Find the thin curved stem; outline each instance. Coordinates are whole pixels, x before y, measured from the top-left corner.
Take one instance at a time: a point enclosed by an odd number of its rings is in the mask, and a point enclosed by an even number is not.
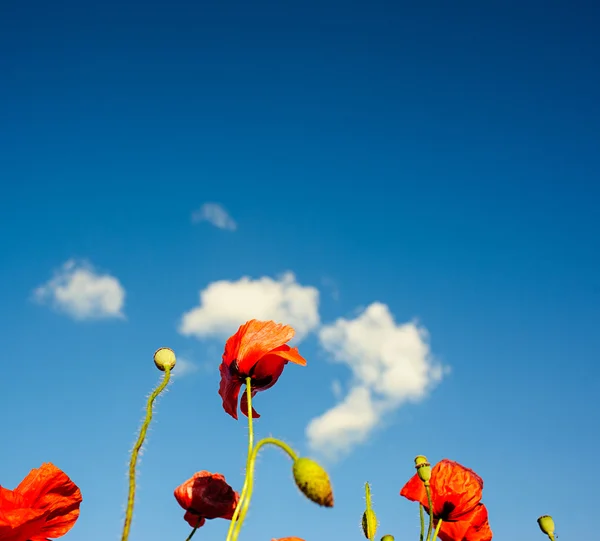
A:
[[[423,541],[425,529],[424,524],[424,512],[423,505],[421,504],[419,505],[420,525],[421,526],[420,533],[420,541]]]
[[[152,392],[147,402],[146,411],[146,415],[137,440],[131,453],[128,478],[129,482],[128,499],[126,509],[125,520],[122,534],[121,541],[127,541],[130,531],[133,514],[136,486],[136,469],[139,453],[143,445],[149,425],[152,419],[154,401],[165,388],[169,382],[170,378],[170,366],[165,366],[163,379],[156,389]]]
[[[227,534],[226,541],[237,538],[237,536],[234,532],[239,529],[237,522],[238,518],[240,515],[241,507],[246,498],[249,482],[249,464],[253,449],[254,443],[252,404],[251,381],[251,377],[246,377],[246,394],[248,406],[248,450],[246,466],[246,473],[243,486],[238,503],[234,512]]]
[[[232,541],[237,541],[242,525],[247,513],[252,495],[253,489],[254,467],[259,450],[265,445],[270,444],[278,446],[288,454],[293,461],[296,461],[298,457],[291,447],[284,442],[275,438],[268,437],[260,440],[254,448],[251,455],[248,466],[247,477],[248,484],[247,489],[247,495],[242,504],[239,519],[233,536]]]
[[[426,541],[429,541],[431,536],[433,524],[434,517],[433,514],[433,508],[431,494],[430,486],[429,484],[425,484],[426,491],[428,500],[429,510],[429,522],[427,534]]]
[[[436,526],[435,531],[433,536],[432,541],[436,541],[440,528],[442,524],[443,520],[440,518]]]
[[[186,539],[185,541],[190,541],[199,527],[202,522],[202,517],[200,517],[198,521],[196,526],[194,527],[189,535]]]

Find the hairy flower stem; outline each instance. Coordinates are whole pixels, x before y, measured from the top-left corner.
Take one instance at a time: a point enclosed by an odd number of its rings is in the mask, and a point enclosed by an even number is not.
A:
[[[247,486],[247,494],[241,506],[238,503],[238,508],[241,508],[239,519],[233,536],[232,541],[237,541],[242,525],[247,513],[252,495],[253,487],[254,468],[258,452],[264,445],[270,444],[278,446],[288,454],[293,461],[297,461],[298,457],[291,447],[284,442],[278,439],[269,437],[260,440],[254,448],[249,459],[246,478],[248,483]],[[249,412],[251,407],[249,403]]]
[[[242,491],[228,530],[226,541],[231,541],[234,534],[234,529],[236,529],[238,517],[240,516],[241,507],[246,498],[249,481],[249,464],[253,449],[254,443],[253,420],[252,409],[251,378],[247,376],[246,381],[246,395],[248,403],[248,452],[246,466],[246,474]],[[239,525],[237,529],[239,532]]]
[[[420,541],[423,541],[425,528],[424,527],[424,514],[423,505],[421,504],[419,505],[420,525],[421,526],[420,533]]]
[[[440,518],[436,526],[432,541],[436,541],[438,534],[442,524],[443,520]]]
[[[137,440],[131,453],[128,478],[129,478],[129,487],[125,518],[121,541],[127,541],[130,531],[133,513],[136,485],[136,467],[139,454],[144,442],[148,428],[152,419],[154,401],[158,396],[166,387],[170,379],[170,366],[165,366],[163,379],[156,389],[153,391],[148,399],[146,409],[146,415]]]
[[[431,495],[431,491],[430,486],[428,481],[425,485],[428,500],[429,510],[429,522],[427,534],[426,541],[430,541],[430,540],[434,518],[433,513],[433,508]]]

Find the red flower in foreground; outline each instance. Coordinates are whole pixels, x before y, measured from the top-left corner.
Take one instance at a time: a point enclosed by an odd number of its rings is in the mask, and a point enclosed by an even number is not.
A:
[[[222,398],[224,410],[237,420],[238,398],[241,386],[248,376],[252,378],[251,387],[253,397],[257,392],[268,389],[276,383],[288,361],[304,366],[307,362],[298,352],[297,348],[292,348],[286,344],[294,335],[295,331],[291,326],[278,324],[272,321],[258,321],[253,319],[241,326],[236,333],[227,340],[220,368],[221,378],[219,393]],[[245,392],[241,400],[241,410],[244,415],[248,416],[248,405]],[[260,417],[253,408],[252,414],[254,418]]]
[[[224,477],[220,474],[213,474],[207,471],[200,471],[191,478],[176,488],[174,494],[180,506],[186,510],[184,518],[192,528],[203,526],[206,519],[222,518],[231,520],[239,499],[239,494],[232,489],[226,482]]]
[[[13,491],[0,486],[0,541],[45,541],[49,538],[57,538],[62,536],[72,528],[79,515],[79,509],[82,499],[80,490],[65,473],[51,463],[44,463],[40,468],[32,470]]]
[[[482,495],[483,481],[475,472],[455,462],[445,459],[433,466],[430,482],[434,521],[443,520],[438,537],[443,541],[491,541],[492,533],[489,526],[487,509],[480,503]],[[416,473],[402,489],[400,494],[410,500],[420,502],[429,513],[428,499],[424,485]]]
[[[296,537],[285,537],[287,538],[273,539],[270,541],[304,541],[303,539]]]

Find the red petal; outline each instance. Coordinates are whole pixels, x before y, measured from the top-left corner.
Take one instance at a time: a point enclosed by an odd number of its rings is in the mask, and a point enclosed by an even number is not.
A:
[[[283,345],[293,337],[295,333],[294,329],[290,326],[276,323],[273,321],[266,321],[250,320],[239,328],[236,334],[229,338],[226,344],[224,358],[230,362],[235,359],[238,361],[239,371],[243,374],[248,374],[257,361],[266,354],[275,349]]]
[[[400,495],[412,501],[415,501],[420,503],[426,507],[428,507],[428,500],[425,487],[420,479],[416,473],[404,486],[400,491]]]
[[[193,528],[197,528],[201,527],[205,524],[206,520],[205,518],[201,517],[198,516],[198,515],[188,511],[184,515],[184,520]]]
[[[431,490],[435,515],[450,520],[458,520],[463,515],[473,510],[480,502],[482,497],[483,481],[474,471],[461,465],[456,462],[444,459],[433,467],[431,477]]]
[[[262,391],[268,389],[274,385],[282,374],[284,368],[287,363],[286,359],[282,358],[280,352],[276,354],[268,354],[262,357],[256,364],[252,372],[252,384],[254,384],[253,389],[257,391]]]
[[[243,414],[247,417],[248,417],[248,406],[247,395],[245,391],[242,395],[241,400],[240,407]],[[260,418],[260,416],[257,412],[253,406],[252,408],[252,415],[253,419],[258,418]],[[258,391],[253,391],[251,392],[253,398],[257,392]]]
[[[82,499],[81,493],[79,489],[62,470],[50,463],[45,463],[38,469],[33,469],[18,486],[15,490],[24,498],[30,508],[44,510],[46,514],[46,521],[39,535],[30,536],[32,541],[49,537],[56,538],[68,532],[73,526],[79,515],[79,509]]]
[[[279,356],[286,360],[305,367],[307,363],[305,359],[300,355],[297,347],[292,348],[287,345],[283,345],[279,347],[274,349],[269,353],[275,353]]]
[[[223,406],[224,410],[235,419],[238,419],[237,408],[238,410],[238,398],[241,384],[236,376],[231,374],[228,365],[223,361],[220,366],[221,381],[220,382],[219,394],[222,398]]]

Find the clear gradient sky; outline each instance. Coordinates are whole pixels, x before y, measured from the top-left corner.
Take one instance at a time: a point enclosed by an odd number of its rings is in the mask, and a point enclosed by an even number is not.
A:
[[[359,540],[364,481],[371,482],[381,534],[393,533],[397,540],[418,539],[418,507],[398,496],[417,454],[457,460],[481,474],[495,540],[543,539],[535,519],[552,513],[564,541],[590,536],[599,483],[600,320],[600,4],[593,2],[502,1],[360,2],[347,1],[49,2],[4,1],[0,7],[0,324],[2,343],[0,484],[11,489],[33,468],[48,460],[65,470],[84,492],[80,519],[64,541],[119,540],[125,499],[128,454],[141,421],[145,398],[159,378],[151,356],[160,345],[173,348],[182,362],[168,393],[160,401],[141,463],[132,541],[184,540],[189,531],[172,490],[199,469],[220,472],[239,491],[245,459],[245,424],[226,415],[218,395],[218,367],[227,331],[254,315],[275,317],[305,329],[297,344],[309,365],[287,366],[277,386],[257,396],[257,436],[275,435],[326,464],[334,482],[335,509],[321,509],[301,497],[291,480],[289,460],[275,449],[266,449],[259,460],[253,505],[240,540],[262,541],[293,535],[311,541]],[[224,540],[227,522],[214,520],[197,533],[196,539]]]

